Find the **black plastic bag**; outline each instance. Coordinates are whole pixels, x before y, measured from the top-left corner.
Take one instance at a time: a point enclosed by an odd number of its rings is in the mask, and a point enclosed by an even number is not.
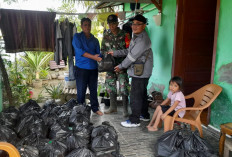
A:
[[[69,126],[77,126],[83,124],[81,125],[86,125],[86,126],[90,124],[90,122],[89,117],[88,119],[85,115],[77,113],[74,111],[73,111],[69,118]]]
[[[46,138],[47,137],[47,133],[48,129],[45,125],[44,121],[41,119],[37,119],[30,127],[30,129],[29,127],[31,133],[34,134],[38,135],[37,136]]]
[[[99,62],[98,63],[98,71],[101,72],[110,72],[114,71],[114,67],[116,66],[115,63],[114,57],[112,55],[108,54],[107,55],[103,55],[103,57],[101,61]]]
[[[184,138],[184,139],[181,145],[182,145],[182,148],[186,151],[194,153],[199,155],[203,157],[206,156],[212,156],[214,153],[214,151],[212,147],[207,141],[200,137],[198,132],[196,130],[195,132],[191,132],[185,137]]]
[[[68,102],[63,105],[65,105],[69,107],[71,109],[75,106],[79,105],[78,104],[77,100],[76,100],[72,98],[68,101]]]
[[[214,152],[212,148],[207,142],[206,140],[202,139],[197,131],[193,132],[188,130],[173,130],[165,133],[157,140],[156,149],[156,154],[157,156],[170,157],[208,157],[215,156]]]
[[[91,111],[91,107],[85,104],[81,104],[77,106],[75,106],[72,110],[72,111],[71,115],[76,112],[77,113],[84,115],[86,118],[90,119]]]
[[[20,120],[18,125],[16,129],[17,134],[18,132],[19,137],[23,138],[24,137],[30,134],[31,132],[30,128],[37,120],[41,120],[40,119],[37,115],[29,115],[31,116],[27,116]]]
[[[50,139],[59,139],[67,135],[67,133],[71,132],[70,131],[67,127],[63,127],[60,123],[57,122],[53,124],[50,129],[49,136]]]
[[[30,99],[28,102],[23,105],[19,107],[20,112],[25,113],[26,113],[32,110],[40,111],[41,109],[41,108],[36,102],[36,101]]]
[[[54,122],[58,119],[57,112],[56,110],[52,110],[58,106],[53,103],[48,103],[50,104],[46,104],[46,106],[44,106],[42,111],[40,113],[41,117],[43,120],[45,124],[46,125],[50,127]]]
[[[45,145],[49,142],[49,139],[44,138],[39,136],[36,134],[31,134],[21,139],[17,144],[17,146],[21,146],[26,145],[34,146],[40,148],[38,147],[43,147]]]
[[[39,157],[39,151],[36,147],[24,145],[25,146],[21,146],[17,147],[18,150],[21,156],[22,157]]]
[[[109,151],[113,151],[117,150],[117,141],[108,133],[106,133],[102,136],[98,136],[93,138],[91,145],[91,150],[93,150],[95,152],[99,152],[104,151],[102,152]]]
[[[55,113],[53,114],[59,115],[59,111],[63,109],[62,108],[63,104],[62,106],[57,106],[51,109],[50,113]]]
[[[44,111],[41,116],[41,117],[43,120],[46,126],[47,125],[49,127],[55,123],[58,119],[58,116],[54,113],[49,112],[51,111]]]
[[[70,152],[66,157],[96,157],[94,153],[90,150],[84,147],[83,147],[76,149]]]
[[[79,125],[78,125],[75,127],[73,129],[76,135],[77,135],[86,139],[90,140],[91,135],[93,128],[93,126],[91,125],[86,125],[88,126],[81,124]]]
[[[43,106],[43,109],[46,110],[50,110],[57,106],[54,102],[47,102],[49,103],[45,103]]]
[[[14,127],[15,129],[18,118],[19,110],[14,107],[10,107],[5,109],[0,113],[0,124],[7,126],[13,129]]]
[[[55,140],[51,140],[53,141],[48,141],[50,142],[46,144],[48,145],[45,145],[43,149],[41,149],[40,153],[40,157],[64,157],[65,155],[67,150],[67,146],[63,143],[59,141]]]
[[[178,130],[172,130],[170,131],[169,131],[165,133],[157,140],[157,144],[154,146],[156,146],[155,148],[157,153],[155,154],[158,156],[163,156],[167,157],[172,155],[172,153],[177,151],[180,146],[181,142],[182,144],[183,138],[180,131]]]
[[[91,137],[94,138],[98,136],[103,136],[106,134],[104,133],[109,133],[111,137],[113,137],[116,141],[118,138],[118,136],[116,131],[113,126],[110,125],[106,122],[101,123],[106,125],[101,125],[94,128],[92,132]]]
[[[118,136],[116,131],[113,126],[111,126],[109,122],[106,121],[102,123],[103,124],[93,129],[91,136],[92,138],[91,146],[91,150],[92,150],[95,152],[101,153],[105,153],[105,151],[112,152],[112,151],[116,151],[116,154],[120,155],[119,154],[119,143],[117,142]]]
[[[70,151],[71,151],[77,148],[81,147],[85,147],[87,148],[89,142],[90,141],[82,137],[77,135],[73,132],[68,134],[66,135],[68,136],[65,136],[64,140],[67,146],[67,150]]]
[[[11,129],[6,126],[2,125],[0,125],[0,141],[3,141],[8,142],[13,144],[13,145],[19,140],[15,132]]]

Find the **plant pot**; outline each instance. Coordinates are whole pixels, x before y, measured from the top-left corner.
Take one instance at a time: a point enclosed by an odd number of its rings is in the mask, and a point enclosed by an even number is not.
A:
[[[110,106],[110,99],[108,98],[103,98],[103,102],[105,105],[106,106]]]
[[[36,88],[41,88],[42,86],[42,80],[33,80],[32,83],[33,87]]]
[[[42,85],[48,85],[48,79],[42,79]]]
[[[58,105],[62,104],[61,103],[61,99],[55,99],[55,103]]]
[[[67,88],[76,88],[76,80],[74,80],[70,81],[68,77],[65,77],[64,81],[65,79],[65,82],[64,87]]]

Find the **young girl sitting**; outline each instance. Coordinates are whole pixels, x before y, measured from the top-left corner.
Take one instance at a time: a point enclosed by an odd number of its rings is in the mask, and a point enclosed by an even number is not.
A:
[[[169,92],[166,99],[162,102],[160,106],[157,106],[157,107],[150,122],[147,127],[149,131],[157,131],[158,129],[157,127],[161,119],[164,120],[167,115],[173,116],[176,110],[177,110],[181,108],[185,108],[186,106],[186,104],[184,96],[182,92],[181,93],[182,85],[182,80],[180,77],[176,76],[172,78],[171,79],[169,82]],[[186,111],[181,111],[178,116],[182,118],[184,116],[185,112]],[[169,103],[171,99],[171,103],[169,107]]]

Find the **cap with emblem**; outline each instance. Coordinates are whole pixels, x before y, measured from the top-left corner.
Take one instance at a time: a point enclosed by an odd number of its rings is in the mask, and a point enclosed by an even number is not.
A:
[[[146,18],[142,15],[141,14],[137,14],[135,17],[130,19],[129,21],[131,21],[131,22],[135,20],[142,22],[145,24],[147,24],[147,18]]]
[[[108,23],[118,22],[118,18],[117,15],[113,14],[112,14],[108,16],[107,19],[107,23],[110,24]]]

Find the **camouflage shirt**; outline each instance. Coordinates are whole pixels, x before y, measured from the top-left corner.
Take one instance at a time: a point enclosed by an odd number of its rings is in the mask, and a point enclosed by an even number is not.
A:
[[[127,34],[125,31],[118,28],[119,30],[119,31],[116,36],[112,33],[110,29],[105,31],[103,35],[103,38],[101,46],[101,53],[104,54],[109,51],[112,50],[118,50],[125,49],[129,47],[130,40],[130,36],[128,32]],[[124,59],[126,57],[122,57],[118,58],[114,57],[116,64],[117,65],[121,63]]]
[[[101,53],[104,54],[109,51],[112,50],[118,50],[125,49],[129,47],[130,39],[130,35],[124,31],[118,28],[119,31],[117,35],[115,35],[109,30],[105,31],[104,34],[101,47]],[[118,73],[112,72],[107,72],[106,76],[106,80],[105,85],[107,92],[110,94],[114,93],[117,94],[117,88],[116,80],[120,81],[119,82],[119,89],[118,93],[121,95],[129,96],[129,83],[128,79],[127,70],[125,69]],[[115,66],[120,64],[124,59],[126,57],[114,57],[116,64]]]

